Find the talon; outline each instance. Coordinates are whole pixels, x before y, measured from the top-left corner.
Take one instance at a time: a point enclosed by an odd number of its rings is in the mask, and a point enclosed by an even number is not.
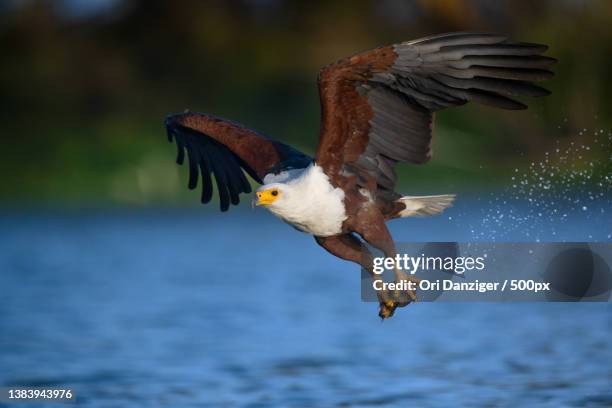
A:
[[[383,320],[387,318],[389,318],[393,315],[396,308],[395,302],[391,301],[387,301],[389,302],[382,303],[380,304],[379,317]]]

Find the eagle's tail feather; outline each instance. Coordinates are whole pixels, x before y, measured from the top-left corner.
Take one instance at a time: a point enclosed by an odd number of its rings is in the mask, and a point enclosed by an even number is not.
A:
[[[398,201],[405,205],[405,209],[401,210],[398,215],[399,217],[418,216],[428,216],[440,214],[445,209],[451,206],[455,198],[455,194],[448,194],[446,195],[420,196],[407,196],[401,197]]]

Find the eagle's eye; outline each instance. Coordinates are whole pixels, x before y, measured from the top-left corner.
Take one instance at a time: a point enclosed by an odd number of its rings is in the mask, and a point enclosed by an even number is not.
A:
[[[278,190],[272,190],[271,192],[272,196],[278,196]]]

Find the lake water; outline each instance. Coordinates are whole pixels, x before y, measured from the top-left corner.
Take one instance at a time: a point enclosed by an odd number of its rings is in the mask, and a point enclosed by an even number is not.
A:
[[[80,407],[191,407],[222,406],[268,407],[523,406],[612,406],[612,309],[609,303],[418,303],[399,310],[393,318],[382,323],[377,315],[377,304],[360,302],[359,268],[324,253],[309,236],[299,233],[262,211],[235,210],[223,215],[200,209],[53,211],[5,211],[0,218],[0,385],[74,387]],[[481,204],[467,200],[438,218],[399,220],[390,224],[397,241],[429,241],[470,240],[490,232],[482,223]],[[538,240],[610,240],[609,207],[596,218],[575,215],[551,229],[542,229]],[[530,240],[509,223],[502,238],[509,240]]]

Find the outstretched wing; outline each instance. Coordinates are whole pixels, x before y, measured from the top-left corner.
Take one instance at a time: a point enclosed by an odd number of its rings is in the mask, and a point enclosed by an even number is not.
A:
[[[165,122],[169,141],[175,140],[178,149],[177,164],[183,164],[186,150],[189,163],[189,189],[197,187],[198,177],[202,176],[202,203],[207,203],[211,200],[213,193],[211,173],[214,175],[220,200],[221,211],[228,211],[229,204],[238,205],[240,193],[250,193],[252,190],[243,170],[260,184],[266,174],[279,172],[288,169],[305,168],[312,162],[312,158],[283,143],[278,142],[239,125],[210,115],[189,112],[182,114],[170,115]]]
[[[379,48],[344,59],[322,69],[319,75],[319,89],[322,108],[321,134],[316,161],[338,185],[349,175],[355,175],[362,186],[393,191],[395,184],[394,164],[398,162],[424,163],[431,158],[431,147],[433,112],[472,101],[504,109],[525,109],[525,105],[515,100],[516,96],[544,96],[550,92],[531,83],[549,78],[553,75],[547,68],[557,60],[540,55],[548,48],[544,45],[510,42],[505,37],[493,34],[467,33],[450,33]]]

